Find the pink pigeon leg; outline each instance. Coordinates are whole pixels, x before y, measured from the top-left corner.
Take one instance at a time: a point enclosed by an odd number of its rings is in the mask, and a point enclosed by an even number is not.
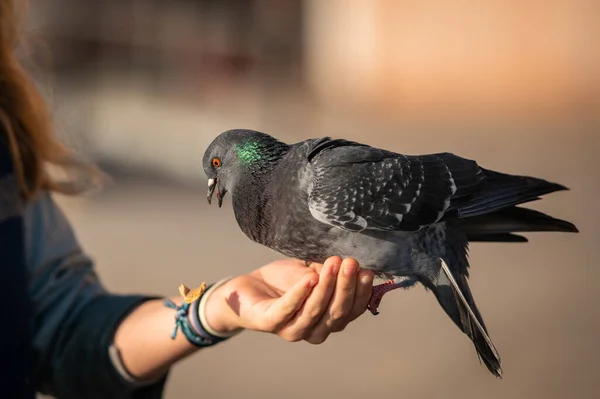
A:
[[[378,285],[373,286],[371,298],[367,308],[373,315],[379,314],[378,310],[377,310],[384,295],[389,292],[396,289],[409,287],[415,284],[415,281],[411,280],[406,280],[398,282],[394,282],[394,280],[390,280]]]

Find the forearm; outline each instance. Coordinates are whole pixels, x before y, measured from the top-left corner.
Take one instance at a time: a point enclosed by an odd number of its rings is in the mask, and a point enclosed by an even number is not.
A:
[[[62,398],[139,397],[161,397],[168,366],[196,350],[180,332],[172,341],[175,311],[163,305],[161,298],[138,295],[111,295],[101,285],[94,271],[92,260],[81,250],[67,220],[48,193],[29,203],[25,213],[26,249],[28,269],[30,276],[30,295],[34,308],[33,324],[36,371],[36,387],[40,392]],[[175,302],[180,303],[180,299],[174,298]],[[226,313],[217,310],[218,315]]]
[[[164,305],[164,298],[145,302],[139,306],[124,319],[119,325],[114,338],[114,345],[118,350],[121,362],[127,374],[137,380],[150,381],[160,378],[165,375],[171,366],[180,360],[198,351],[198,347],[190,343],[180,331],[172,340],[172,335],[175,324],[175,310]],[[204,327],[209,329],[211,333],[230,335],[240,330],[235,321],[235,316],[225,300],[224,296],[228,293],[228,286],[226,282],[219,284],[209,291],[204,298],[202,309],[207,317],[202,320]],[[178,307],[182,302],[182,297],[172,297],[171,299]],[[190,307],[190,319],[194,316]]]
[[[122,321],[117,330],[114,340],[114,345],[117,349],[126,372],[136,379],[141,380],[154,380],[163,376],[173,364],[198,350],[198,348],[190,343],[182,333],[177,334],[174,340],[171,336],[174,328],[174,310],[165,306],[164,301],[158,299],[145,302],[138,307],[127,317]],[[171,298],[177,305],[181,305],[182,299],[178,298]]]

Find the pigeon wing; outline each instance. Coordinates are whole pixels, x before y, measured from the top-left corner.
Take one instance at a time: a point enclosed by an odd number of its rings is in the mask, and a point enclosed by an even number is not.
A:
[[[452,210],[453,201],[464,197],[477,190],[483,179],[483,172],[475,162],[448,153],[417,156],[407,156],[349,141],[324,138],[312,142],[307,155],[312,178],[310,183],[308,200],[310,212],[317,220],[345,230],[360,231],[367,229],[387,231],[414,231],[438,221]]]

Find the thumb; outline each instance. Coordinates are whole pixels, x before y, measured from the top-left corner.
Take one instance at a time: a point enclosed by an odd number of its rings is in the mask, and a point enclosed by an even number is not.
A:
[[[305,263],[298,261],[286,260],[273,262],[257,270],[257,277],[263,280],[265,283],[274,288],[281,294],[290,290],[301,280],[303,276],[310,275],[314,275],[314,271],[303,264]]]
[[[291,289],[283,294],[280,298],[273,300],[265,315],[270,330],[275,331],[287,323],[296,313],[303,306],[304,302],[318,281],[318,275],[312,271],[304,275]]]

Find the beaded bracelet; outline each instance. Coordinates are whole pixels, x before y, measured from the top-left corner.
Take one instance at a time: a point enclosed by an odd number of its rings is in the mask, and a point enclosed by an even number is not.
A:
[[[178,329],[182,332],[189,342],[198,347],[205,347],[212,346],[229,338],[240,331],[235,331],[229,334],[225,334],[219,333],[210,328],[204,319],[204,305],[209,295],[219,286],[229,280],[229,278],[218,281],[208,287],[204,283],[198,288],[190,290],[182,284],[179,289],[184,299],[182,305],[178,306],[167,297],[164,302],[165,306],[176,310],[175,319],[175,326],[171,338],[175,339]],[[192,313],[191,318],[193,326],[190,323],[189,310],[192,309]]]

